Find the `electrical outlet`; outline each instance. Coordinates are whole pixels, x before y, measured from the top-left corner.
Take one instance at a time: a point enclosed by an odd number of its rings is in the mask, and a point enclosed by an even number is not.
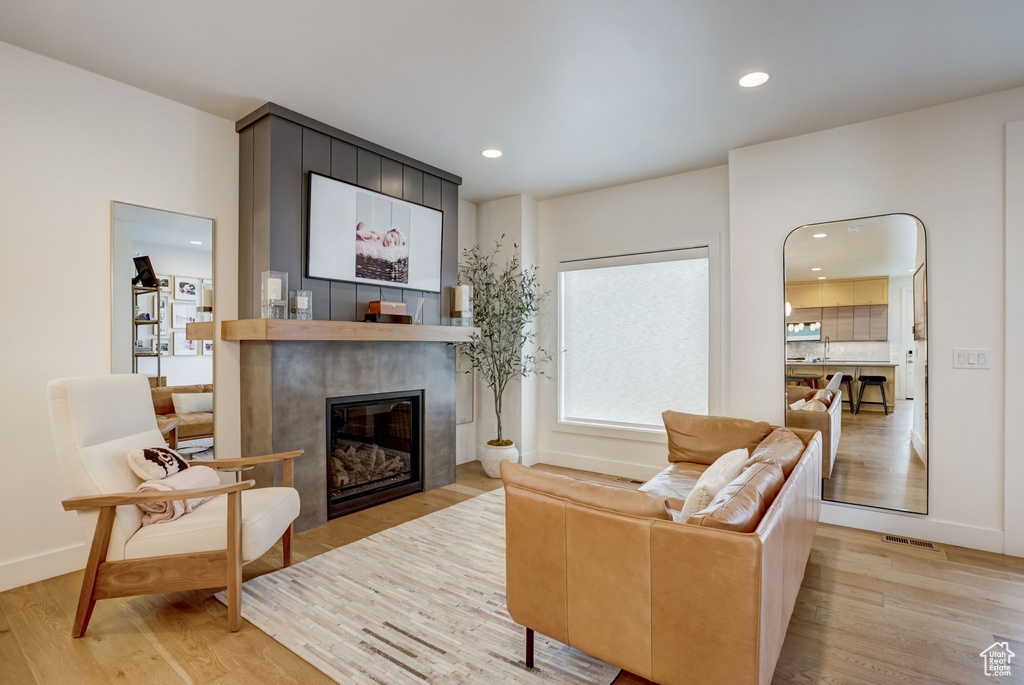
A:
[[[990,348],[953,348],[953,368],[958,369],[989,369],[991,361],[991,352]]]

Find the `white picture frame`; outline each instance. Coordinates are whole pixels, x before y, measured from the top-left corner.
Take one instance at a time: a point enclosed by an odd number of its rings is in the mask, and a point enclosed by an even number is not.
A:
[[[185,328],[187,324],[198,322],[196,304],[173,301],[171,304],[171,314],[170,327],[176,329],[181,329]]]
[[[200,353],[203,355],[213,355],[213,344],[214,344],[212,340],[201,340]]]
[[[350,184],[310,171],[310,191],[307,253],[309,277],[338,281],[440,293],[443,214],[440,210],[409,202]]]
[[[174,300],[178,301],[195,303],[197,300],[198,291],[201,285],[201,279],[193,277],[181,276],[173,276],[173,288],[172,295]]]
[[[161,292],[170,293],[172,290],[173,281],[173,277],[169,275],[161,275],[157,274],[156,277]]]
[[[173,336],[173,354],[177,356],[196,356],[199,352],[199,341],[187,339],[185,331],[174,331]]]
[[[170,356],[172,352],[171,347],[171,343],[169,338],[159,338],[156,342],[156,348],[160,355],[161,356]]]

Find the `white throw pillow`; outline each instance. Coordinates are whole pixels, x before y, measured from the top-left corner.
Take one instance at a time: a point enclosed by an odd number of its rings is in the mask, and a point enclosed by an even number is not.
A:
[[[729,452],[721,456],[703,472],[691,492],[686,498],[683,508],[678,515],[677,521],[686,521],[691,514],[698,512],[709,506],[719,492],[723,488],[740,475],[749,456],[749,451],[745,448],[741,448]]]
[[[789,409],[794,410],[800,410],[808,401],[804,399],[801,399],[789,405]]]
[[[180,454],[165,446],[160,447],[136,449],[130,450],[127,454],[128,465],[137,476],[145,481],[154,480],[159,480],[189,468],[188,463],[183,460]]]
[[[209,412],[213,412],[213,393],[172,393],[171,397],[176,414],[185,414]]]

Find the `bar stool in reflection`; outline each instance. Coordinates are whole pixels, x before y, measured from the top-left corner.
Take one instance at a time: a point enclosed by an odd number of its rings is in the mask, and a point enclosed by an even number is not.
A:
[[[860,408],[862,404],[882,404],[886,416],[888,413],[888,407],[884,384],[886,381],[886,376],[870,375],[862,375],[857,379],[860,383],[860,389],[857,404],[857,408],[855,413],[859,413]],[[869,386],[876,386],[880,388],[882,402],[872,401],[863,402],[863,397],[865,390]]]
[[[802,384],[806,383],[811,389],[818,389],[818,383],[822,378],[822,374],[818,373],[789,373],[786,377],[787,383],[794,382],[798,384]]]
[[[851,413],[856,413],[854,403],[854,396],[852,390],[852,381],[854,380],[852,375],[842,374],[842,379],[839,386],[845,385],[847,390],[846,397],[843,401],[849,403]],[[832,380],[835,374],[829,374],[827,377],[828,382]]]

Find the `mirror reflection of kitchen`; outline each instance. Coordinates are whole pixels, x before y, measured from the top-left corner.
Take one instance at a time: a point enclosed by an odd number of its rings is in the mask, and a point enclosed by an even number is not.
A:
[[[823,500],[927,514],[927,316],[925,228],[918,219],[905,213],[802,226],[791,233],[785,242],[786,342],[786,425],[821,430],[823,441]]]
[[[112,305],[111,358],[113,374],[141,374],[149,379],[157,424],[169,445],[186,455],[203,453],[204,459],[212,455],[213,435],[213,297],[214,289],[213,256],[214,220],[114,201],[112,209]]]

